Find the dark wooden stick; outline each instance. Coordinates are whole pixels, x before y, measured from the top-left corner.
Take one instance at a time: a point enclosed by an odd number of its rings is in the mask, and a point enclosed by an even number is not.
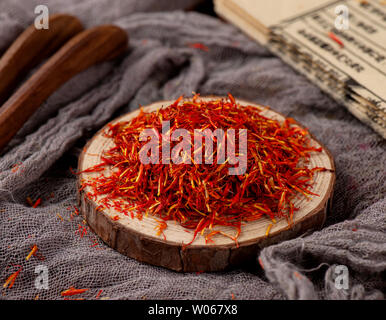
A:
[[[26,74],[28,70],[40,63],[56,51],[72,37],[83,30],[83,26],[77,18],[73,16],[65,14],[56,14],[49,17],[49,29],[36,29],[34,25],[29,26],[13,43],[3,55],[0,61],[0,105],[4,103],[11,95],[12,91],[16,86],[19,80]]]
[[[0,109],[0,151],[6,145],[22,126],[25,122],[35,111],[51,94],[72,77],[80,72],[97,63],[114,58],[121,54],[127,49],[128,41],[128,37],[125,31],[116,26],[110,25],[105,25],[92,28],[82,32],[70,40],[55,54],[13,94],[10,98]]]

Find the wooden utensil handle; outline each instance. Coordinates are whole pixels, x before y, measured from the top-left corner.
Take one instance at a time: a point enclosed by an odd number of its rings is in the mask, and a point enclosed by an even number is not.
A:
[[[51,55],[61,47],[66,42],[76,34],[82,31],[83,27],[79,20],[73,16],[65,14],[56,14],[49,17],[49,29],[36,29],[34,25],[29,26],[13,43],[3,55],[0,61],[0,105],[4,103],[11,94],[17,83],[26,73],[31,68],[35,66]]]
[[[125,31],[116,26],[110,25],[104,25],[85,30],[70,40],[56,53],[34,74],[20,87],[0,109],[0,150],[4,147],[25,122],[35,111],[52,93],[73,76],[93,65],[106,60],[114,58],[122,53],[126,50],[128,42],[128,37]]]

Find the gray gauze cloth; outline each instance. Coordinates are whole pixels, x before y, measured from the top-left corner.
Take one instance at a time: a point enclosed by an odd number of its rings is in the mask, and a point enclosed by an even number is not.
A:
[[[99,298],[122,299],[384,299],[386,265],[385,172],[386,157],[384,140],[308,81],[234,27],[216,18],[194,12],[184,12],[198,1],[121,0],[69,1],[47,1],[50,13],[64,12],[77,15],[86,27],[104,23],[113,23],[123,28],[130,36],[130,47],[122,58],[95,66],[72,79],[51,96],[26,123],[2,154],[0,164],[0,285],[13,273],[20,270],[12,288],[2,288],[1,299],[62,299],[61,291],[71,288],[91,288],[80,296],[92,300],[103,290]],[[226,95],[229,91],[236,97],[267,105],[305,125],[332,153],[335,159],[337,179],[332,208],[323,229],[263,249],[255,259],[255,264],[245,268],[222,273],[178,273],[138,262],[109,248],[84,224],[81,217],[73,213],[77,200],[76,178],[69,169],[77,167],[77,159],[85,143],[98,129],[117,116],[158,100],[173,99],[183,94],[190,97],[193,91],[202,94]],[[0,50],[4,51],[23,29],[34,21],[34,7],[42,1],[2,0],[0,4]],[[42,198],[41,205],[33,209],[26,201],[27,196],[34,200]],[[34,243],[39,248],[38,254],[25,261]],[[201,43],[208,47],[193,47],[194,43]]]

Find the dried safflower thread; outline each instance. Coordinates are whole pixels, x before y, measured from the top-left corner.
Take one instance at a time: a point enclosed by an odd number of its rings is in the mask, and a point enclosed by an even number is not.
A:
[[[71,296],[81,294],[89,290],[89,288],[85,289],[75,289],[74,287],[70,287],[70,288],[66,290],[61,292],[61,295],[64,296]]]
[[[32,256],[33,255],[37,252],[38,248],[36,244],[34,245],[33,245],[29,254],[27,255],[26,260],[27,262]]]
[[[336,36],[335,33],[334,33],[330,31],[328,33],[328,37],[337,43],[338,43],[341,48],[345,47],[344,46],[344,45],[343,41]]]
[[[78,228],[75,232],[75,233],[79,233],[80,237],[83,238],[86,234],[87,236],[87,227],[83,226],[80,224],[78,224]]]
[[[236,242],[244,223],[266,217],[274,224],[279,218],[285,218],[290,225],[293,221],[293,215],[298,209],[294,204],[295,198],[318,196],[311,191],[315,173],[327,170],[320,167],[308,168],[311,153],[323,151],[313,146],[307,129],[299,127],[293,119],[288,118],[281,122],[264,116],[261,109],[248,105],[239,105],[230,93],[227,99],[202,100],[197,93],[191,100],[184,101],[181,97],[171,104],[153,112],[146,112],[141,109],[138,115],[129,121],[123,121],[110,124],[104,135],[113,140],[114,145],[111,149],[103,151],[100,163],[79,173],[98,173],[92,177],[83,180],[80,190],[88,189],[84,195],[91,199],[98,199],[99,208],[111,208],[129,217],[142,219],[143,215],[152,215],[160,219],[159,225],[156,229],[157,235],[161,235],[166,228],[166,222],[173,220],[186,228],[194,231],[192,243],[199,233],[205,237],[206,242],[212,242],[213,236],[220,235],[228,237]],[[241,134],[233,140],[222,140],[215,135],[213,149],[207,148],[206,139],[202,139],[202,145],[189,154],[184,150],[180,154],[183,163],[172,163],[170,153],[163,153],[164,141],[167,137],[163,132],[164,121],[170,121],[169,133],[179,129],[186,129],[193,138],[193,132],[209,129],[213,132],[217,129],[228,130],[247,130],[246,160],[247,166],[245,173],[230,175],[229,170],[233,167],[228,156],[225,162],[220,163],[221,154],[219,146],[237,145],[241,140]],[[161,138],[161,143],[157,148],[159,159],[170,160],[166,163],[160,162],[143,164],[140,160],[140,150],[148,142],[139,140],[141,132],[145,129],[152,129],[155,135]],[[199,162],[196,153],[204,150],[203,155],[215,160],[211,163]],[[227,234],[217,228],[223,226],[234,227],[235,234]],[[169,141],[171,151],[180,141]],[[236,152],[239,156],[243,155],[240,148]],[[267,236],[272,225],[267,230]]]
[[[34,202],[32,201],[31,197],[28,196],[26,199],[27,203],[33,208],[36,208],[41,204],[42,200],[43,199],[39,198]]]
[[[38,198],[34,204],[32,206],[33,208],[37,208],[41,203],[42,199],[41,201],[41,198]]]
[[[19,269],[10,275],[7,279],[3,285],[3,288],[7,288],[11,289],[15,282],[15,281],[22,269],[22,266],[18,265],[14,266],[17,267],[19,267]]]
[[[269,224],[266,230],[265,236],[268,237],[268,236],[273,225],[274,224]]]
[[[209,48],[205,45],[201,43],[190,43],[187,45],[191,48],[197,49],[208,52],[209,50]]]
[[[26,260],[27,261],[33,256],[42,261],[46,259],[45,258],[41,253],[39,250],[39,249],[36,244],[32,246],[31,245],[31,250],[29,254],[27,255]]]
[[[32,207],[34,204],[31,198],[28,196],[26,199],[27,203]]]
[[[98,299],[101,295],[103,291],[103,289],[100,289],[98,293],[95,298],[96,299]]]
[[[12,164],[11,172],[14,173],[18,172],[20,170],[21,174],[23,171],[24,173],[24,166],[22,162],[19,162],[15,163],[13,166]],[[23,169],[21,170],[19,169]]]

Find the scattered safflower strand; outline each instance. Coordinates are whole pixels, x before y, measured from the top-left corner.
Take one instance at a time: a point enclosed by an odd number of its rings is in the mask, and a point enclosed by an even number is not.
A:
[[[26,258],[26,261],[28,261],[32,256],[33,255],[37,252],[38,249],[36,244],[34,245],[32,246],[34,247],[32,247],[30,252]]]
[[[14,284],[16,279],[20,272],[21,272],[22,268],[20,265],[18,265],[16,266],[20,268],[16,271],[17,272],[12,273],[7,279],[5,283],[3,284],[3,288],[7,288],[7,286],[10,290]]]
[[[70,287],[70,288],[66,290],[61,292],[61,295],[64,296],[71,296],[84,293],[85,292],[89,290],[89,288],[85,289],[75,289],[74,287]]]

